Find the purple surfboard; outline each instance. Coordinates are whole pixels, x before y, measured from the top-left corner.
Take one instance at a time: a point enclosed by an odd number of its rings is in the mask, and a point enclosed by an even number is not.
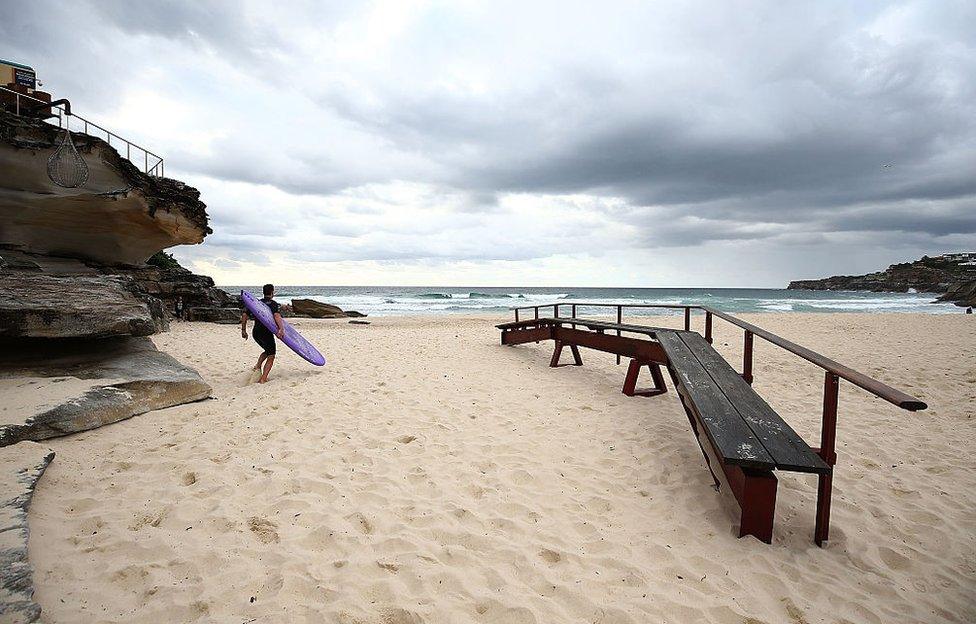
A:
[[[293,328],[286,320],[282,319],[284,331],[283,343],[307,361],[317,366],[322,366],[326,362],[324,356],[306,339]],[[244,305],[254,318],[273,334],[277,333],[277,327],[272,313],[269,307],[250,293],[242,290],[241,298]]]

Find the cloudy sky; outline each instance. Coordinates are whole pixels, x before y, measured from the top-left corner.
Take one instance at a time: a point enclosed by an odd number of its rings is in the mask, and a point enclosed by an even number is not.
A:
[[[48,91],[70,99],[78,112],[165,156],[167,174],[197,186],[209,208],[214,232],[203,245],[175,249],[178,259],[226,284],[261,283],[352,285],[781,286],[793,278],[868,271],[925,254],[976,248],[976,3],[967,0],[919,2],[415,2],[404,0],[374,3],[163,1],[0,2],[0,56],[34,66]]]

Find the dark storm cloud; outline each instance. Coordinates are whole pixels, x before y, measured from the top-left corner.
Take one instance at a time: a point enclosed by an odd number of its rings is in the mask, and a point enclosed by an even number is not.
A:
[[[976,234],[976,6],[973,2],[673,4],[559,5],[557,13],[536,4],[488,5],[470,12],[396,6],[344,8],[177,1],[140,3],[107,0],[87,3],[28,2],[0,20],[0,44],[44,62],[50,75],[74,91],[104,102],[112,90],[90,79],[92,66],[121,83],[181,52],[179,63],[196,58],[207,71],[181,66],[197,92],[191,106],[227,110],[234,123],[209,141],[209,151],[182,144],[166,154],[185,172],[222,181],[271,186],[292,195],[334,200],[356,188],[360,195],[346,205],[346,219],[378,219],[397,199],[369,197],[369,187],[407,182],[427,188],[410,196],[410,210],[442,206],[452,213],[435,224],[465,236],[468,218],[482,215],[509,229],[520,221],[506,210],[505,197],[587,195],[598,199],[578,209],[620,234],[621,246],[694,246],[707,241],[784,241],[814,245],[832,232],[918,246]],[[324,255],[375,259],[440,258],[534,258],[574,246],[593,254],[585,228],[532,247],[501,236],[496,244],[449,248],[450,240],[385,245],[381,239]],[[213,208],[219,227],[214,244],[287,251],[282,239],[257,235],[265,206],[233,206]],[[313,225],[323,237],[365,237],[362,225],[322,222]],[[123,39],[142,56],[127,58],[115,49]],[[221,92],[209,88],[221,72],[233,75]]]

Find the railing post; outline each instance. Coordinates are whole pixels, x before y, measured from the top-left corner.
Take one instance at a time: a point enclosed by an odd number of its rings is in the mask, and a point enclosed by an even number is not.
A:
[[[742,376],[745,381],[751,385],[753,382],[753,355],[754,337],[753,333],[749,331],[745,331],[744,336],[743,361],[743,371]]]
[[[622,308],[621,304],[616,306],[617,312],[616,316],[617,320],[617,325],[622,324]],[[621,357],[618,353],[616,356],[616,363],[618,366],[621,362]],[[618,329],[616,333],[618,337],[621,336],[621,331]]]
[[[559,318],[559,310],[560,304],[553,304],[554,314],[554,318]]]
[[[684,311],[684,331],[690,331],[691,322],[690,320],[691,314],[689,306],[685,306]]]
[[[705,339],[710,345],[713,341],[712,336],[712,313],[706,310],[705,321]]]
[[[832,467],[836,464],[835,446],[838,399],[839,379],[837,375],[829,371],[825,371],[821,443],[818,455],[831,467],[831,472],[819,475],[815,535],[815,543],[819,546],[828,539],[832,484]]]
[[[515,317],[515,322],[519,322],[519,310],[517,307],[514,311]]]
[[[539,317],[539,308],[540,307],[536,306],[534,308],[534,317],[537,321]]]

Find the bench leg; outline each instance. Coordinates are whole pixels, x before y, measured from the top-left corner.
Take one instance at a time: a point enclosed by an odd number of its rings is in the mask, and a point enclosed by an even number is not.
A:
[[[817,506],[815,532],[814,538],[817,546],[821,546],[824,541],[828,540],[830,512],[832,489],[832,471],[825,474],[819,475],[818,485]]]
[[[625,379],[622,391],[626,396],[654,396],[666,393],[667,389],[659,364],[654,363],[642,362],[635,358],[631,360]],[[640,370],[643,365],[648,365],[654,386],[647,389],[637,389],[636,385]]]
[[[556,341],[553,354],[550,363],[550,367],[560,367],[559,361],[563,347],[565,346],[562,341]],[[574,344],[569,344],[573,357],[574,361],[573,365],[578,366],[582,366],[582,361],[578,346]]]
[[[734,467],[727,472],[733,493],[738,501],[741,511],[739,531],[739,537],[751,535],[766,543],[771,543],[774,520],[777,480],[770,471],[755,471]],[[741,481],[738,480],[741,473]]]

